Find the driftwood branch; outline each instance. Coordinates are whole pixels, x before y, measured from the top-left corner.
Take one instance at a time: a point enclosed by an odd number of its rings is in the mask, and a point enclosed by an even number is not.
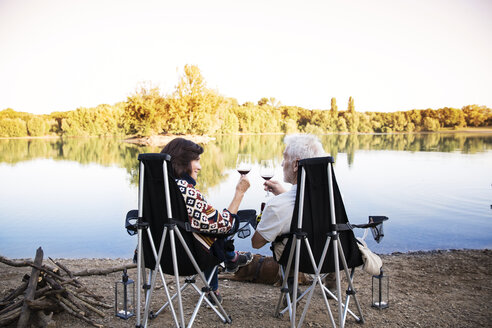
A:
[[[10,311],[14,310],[14,309],[22,307],[23,301],[24,300],[19,300],[15,302],[6,307],[0,311],[0,315],[2,315],[9,312]]]
[[[125,269],[130,269],[135,268],[138,266],[136,264],[130,263],[132,264],[127,264],[114,267],[105,269],[86,269],[76,272],[73,273],[74,276],[82,276],[101,275],[106,275],[115,272],[122,271]]]
[[[41,310],[46,311],[50,311],[52,312],[56,310],[57,312],[61,310],[57,302],[50,298],[44,296],[40,298],[35,300],[26,300],[27,303],[30,309],[34,311],[39,311]]]
[[[29,266],[45,273],[50,276],[65,282],[66,279],[57,274],[57,268],[54,268],[46,265],[36,264],[36,263],[29,260],[24,260],[16,261],[12,260],[0,255],[0,263],[3,263],[10,266],[17,267],[25,267]]]
[[[69,289],[67,290],[73,294],[73,295],[86,303],[90,304],[94,306],[98,306],[109,309],[114,307],[113,306],[113,305],[106,304],[102,302],[90,299],[81,295],[76,292]]]
[[[69,280],[74,282],[74,283],[77,287],[81,287],[81,285],[78,281],[76,277],[74,277],[73,273],[67,267],[61,263],[52,259],[53,258],[49,257],[50,261],[60,268],[62,270],[72,279]]]
[[[66,305],[64,303],[60,302],[60,306],[63,307],[66,312],[88,323],[95,327],[101,328],[105,327],[103,325],[99,324],[96,323],[82,315],[76,312],[75,312]]]
[[[62,263],[55,261],[50,257],[49,256],[50,261],[60,268],[61,269],[66,272],[69,277],[72,278],[74,277],[71,271],[65,266]]]
[[[29,266],[38,268],[40,270],[55,272],[55,268],[45,265],[37,264],[30,260],[12,260],[0,255],[0,262],[14,267],[24,267]]]
[[[0,315],[0,327],[4,327],[9,325],[15,321],[20,316],[21,312],[21,307],[17,307],[17,308],[9,312],[2,315]]]
[[[99,316],[104,318],[105,316],[103,312],[94,307],[90,304],[84,301],[79,298],[77,298],[73,295],[72,294],[68,294],[68,298],[75,304],[82,308],[84,308],[88,310],[87,312],[90,313],[90,311],[91,311],[99,315]]]
[[[28,305],[27,301],[34,299],[35,294],[39,276],[40,270],[34,267],[33,267],[31,275],[29,281],[28,286],[25,292],[24,303],[22,307],[21,314],[17,326],[18,328],[22,328],[26,327],[29,321],[30,313],[30,309]],[[43,258],[43,251],[41,247],[39,247],[36,252],[34,263],[37,266],[41,266]]]
[[[62,297],[58,297],[59,303],[62,306],[66,306],[70,308],[73,312],[79,314],[77,315],[84,316],[85,318],[86,312],[78,307],[67,299]]]

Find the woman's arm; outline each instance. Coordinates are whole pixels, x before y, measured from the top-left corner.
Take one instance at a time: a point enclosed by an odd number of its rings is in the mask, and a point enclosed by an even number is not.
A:
[[[188,184],[185,180],[178,180],[177,182],[185,201],[187,207],[190,223],[192,228],[204,233],[223,234],[228,232],[234,227],[236,214],[245,192],[249,187],[249,183],[248,179],[242,177],[238,183],[234,197],[229,208],[221,212],[220,212],[207,202],[199,190],[195,189],[192,185]]]
[[[250,186],[249,180],[246,176],[246,175],[241,175],[241,177],[236,187],[235,193],[233,198],[228,208],[228,211],[233,214],[236,214],[238,210],[245,193]]]

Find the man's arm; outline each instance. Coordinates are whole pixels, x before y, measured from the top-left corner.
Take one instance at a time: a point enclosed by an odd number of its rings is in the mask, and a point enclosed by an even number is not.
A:
[[[258,249],[262,247],[269,242],[261,236],[261,234],[255,231],[255,232],[251,240],[252,246],[253,248]]]
[[[276,196],[283,193],[287,191],[278,181],[274,180],[268,180],[264,182],[264,190],[272,192],[275,196]]]

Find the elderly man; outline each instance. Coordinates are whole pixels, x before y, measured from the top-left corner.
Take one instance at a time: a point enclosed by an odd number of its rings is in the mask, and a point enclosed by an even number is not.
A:
[[[269,242],[273,242],[277,236],[291,232],[290,228],[296,197],[297,181],[298,161],[307,158],[326,156],[319,139],[312,135],[290,135],[285,137],[284,142],[287,145],[284,151],[282,164],[285,182],[292,184],[291,190],[287,190],[277,181],[271,180],[265,181],[265,189],[271,191],[275,196],[266,203],[261,219],[252,238],[252,246],[257,249]],[[275,243],[274,248],[274,254],[277,261],[279,259],[284,249],[287,238],[282,242]]]
[[[261,219],[252,238],[252,247],[258,249],[270,242],[274,242],[277,236],[289,233],[296,197],[298,164],[299,160],[309,158],[326,156],[326,155],[318,138],[312,135],[290,135],[285,137],[284,142],[287,145],[284,151],[282,164],[285,182],[292,184],[291,190],[287,190],[277,181],[269,180],[264,183],[265,189],[271,191],[275,196],[266,203]],[[273,243],[274,258],[279,261],[285,247],[288,238],[284,238],[283,240]],[[333,288],[334,280],[334,275],[328,275],[325,281],[325,285],[329,288]],[[292,285],[291,280],[288,285]]]

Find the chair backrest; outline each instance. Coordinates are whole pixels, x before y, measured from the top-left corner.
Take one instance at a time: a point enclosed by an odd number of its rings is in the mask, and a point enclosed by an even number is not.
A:
[[[173,223],[173,220],[185,223],[188,222],[188,214],[184,200],[173,176],[170,160],[170,155],[162,154],[147,153],[137,156],[140,163],[140,191],[142,193],[143,204],[139,204],[143,209],[142,217],[144,222],[149,224],[156,251],[158,251],[163,233],[164,225]],[[196,240],[192,233],[179,226],[175,226],[181,233],[193,256],[202,270],[213,266],[219,262],[217,258],[205,250],[201,244]],[[191,275],[197,273],[188,257],[186,251],[176,237],[175,245],[178,262],[178,270],[180,275],[185,276]],[[167,234],[164,245],[163,254],[160,261],[163,272],[167,274],[174,274],[171,252],[171,244],[169,234]],[[143,251],[145,267],[151,269],[155,269],[155,260],[147,232],[142,235],[143,241]],[[173,215],[169,215],[166,197],[166,190],[169,190],[170,208]],[[167,179],[164,178],[164,165],[167,165]],[[169,188],[166,188],[166,180]]]
[[[336,229],[332,224],[329,190],[329,177],[328,170],[331,170],[334,203],[335,207],[335,222],[342,225],[348,223],[348,219],[332,166],[333,157],[322,157],[301,160],[299,163],[297,192],[291,227],[291,232],[295,232],[298,228],[299,213],[302,194],[304,195],[302,213],[302,220],[301,231],[307,234],[316,263],[319,264],[324,246],[329,233]],[[348,267],[352,268],[363,264],[361,254],[358,248],[355,236],[352,229],[337,232],[344,252]],[[299,272],[314,273],[313,267],[305,243],[301,243]],[[335,267],[331,242],[321,270],[322,273],[335,272]],[[291,235],[279,262],[285,266],[287,263],[293,235]],[[304,189],[302,192],[302,173],[305,170]],[[343,269],[341,261],[339,269]]]

